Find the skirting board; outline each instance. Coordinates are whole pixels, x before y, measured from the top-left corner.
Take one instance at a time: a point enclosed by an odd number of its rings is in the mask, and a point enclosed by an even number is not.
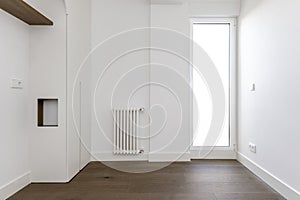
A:
[[[201,150],[201,154],[199,151],[200,150],[191,150],[191,159],[210,159],[214,160],[215,159],[230,160],[234,159],[234,161],[237,157],[236,152],[233,150]]]
[[[251,171],[256,175],[259,177],[269,185],[275,190],[283,196],[289,200],[300,200],[300,192],[297,191],[287,184],[260,166],[239,152],[237,160]]]
[[[190,156],[190,152],[186,152],[182,153],[150,153],[149,156],[149,162],[189,162],[191,161]]]
[[[91,161],[140,161],[159,162],[168,162],[172,161],[177,162],[185,162],[190,161],[190,153],[160,153],[150,154],[146,153],[139,155],[115,155],[111,153],[107,152],[108,153],[93,153],[91,157]]]
[[[182,153],[154,153],[150,154],[146,153],[139,155],[114,155],[110,152],[98,153],[93,153],[91,157],[91,161],[139,161],[160,162],[188,162],[192,160],[190,159],[237,159],[236,152],[232,150],[215,150],[209,151],[205,157],[199,157],[199,151],[195,150],[191,150],[190,152]],[[205,154],[203,153],[205,152],[201,151],[201,155]]]
[[[148,154],[134,155],[114,155],[113,153],[109,152],[103,152],[103,153],[98,152],[96,153],[92,153],[91,157],[91,161],[108,161],[106,162],[113,161],[147,161],[148,159]]]
[[[13,180],[7,184],[1,187],[0,190],[0,199],[6,199],[13,195],[25,187],[30,184],[31,180],[30,179],[31,172],[28,172]]]

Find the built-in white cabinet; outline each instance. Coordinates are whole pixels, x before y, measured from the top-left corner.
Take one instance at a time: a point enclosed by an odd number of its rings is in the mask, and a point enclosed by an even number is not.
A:
[[[88,100],[79,93],[79,87],[74,88],[76,94],[72,100],[72,90],[74,78],[78,67],[83,58],[90,51],[90,37],[78,36],[81,32],[76,30],[84,29],[84,24],[90,24],[90,22],[77,20],[75,19],[84,19],[89,20],[89,17],[85,17],[86,12],[79,12],[79,6],[83,11],[90,8],[88,1],[77,1],[71,0],[69,4],[71,13],[67,13],[66,5],[64,0],[27,0],[27,2],[53,21],[54,26],[42,26],[30,27],[30,58],[29,81],[29,112],[30,114],[28,122],[30,135],[30,163],[32,182],[67,182],[80,171],[80,169],[90,161],[89,153],[82,148],[80,137],[84,137],[86,141],[90,141],[87,118],[81,116],[85,116],[89,115],[86,107],[81,105]],[[79,79],[83,86],[86,86],[88,78],[84,76]],[[73,114],[76,116],[76,122],[81,128],[77,131],[74,125]],[[72,109],[72,102],[77,106]],[[87,35],[91,29],[86,29]],[[80,5],[83,3],[87,4],[84,6]]]

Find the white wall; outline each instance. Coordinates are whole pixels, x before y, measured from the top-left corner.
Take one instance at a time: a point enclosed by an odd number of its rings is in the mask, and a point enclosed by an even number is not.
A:
[[[67,179],[67,153],[66,146],[67,142],[66,131],[66,95],[67,84],[66,79],[67,75],[66,58],[66,14],[63,0],[50,0],[46,1],[32,0],[27,0],[30,4],[54,22],[54,26],[35,26],[30,28],[30,66],[29,75],[30,79],[29,84],[29,100],[28,104],[30,116],[28,121],[30,134],[30,150],[32,177],[32,182],[65,182]],[[37,127],[37,98],[58,98],[58,127]]]
[[[29,60],[29,27],[19,20],[1,10],[0,11],[0,44],[0,93],[1,91],[0,108],[1,111],[0,116],[1,125],[0,138],[0,163],[1,168],[0,173],[0,199],[4,199],[13,192],[9,183],[14,180],[17,182],[26,174],[30,173],[28,154],[28,141],[29,135],[27,129],[28,116],[27,113],[28,76]],[[23,79],[23,89],[10,89],[11,78]],[[28,177],[26,185],[30,181]],[[15,186],[19,186],[17,183]]]
[[[129,71],[140,65],[148,64],[149,60],[149,51],[146,50],[133,52],[119,59],[109,67],[96,91],[96,111],[103,130],[99,130],[94,113],[94,108],[92,104],[92,151],[94,155],[94,159],[105,159],[105,156],[112,160],[112,156],[113,147],[111,142],[113,141],[113,121],[111,107],[126,107],[131,93],[139,86],[149,81],[149,67],[145,66],[130,72]],[[94,48],[102,42],[112,36],[121,32],[137,28],[149,27],[149,13],[150,9],[148,0],[92,0],[92,47]],[[92,53],[92,79],[91,88],[93,97],[97,81],[100,75],[105,69],[108,63],[127,51],[137,48],[149,46],[149,31],[141,30],[120,35],[100,46]],[[143,124],[149,124],[149,119],[147,116],[149,105],[149,87],[145,87],[140,90],[134,96],[129,105],[133,107],[144,107],[147,109],[142,114],[140,119]],[[141,142],[140,148],[144,149],[146,153],[149,151],[149,141],[145,140]],[[141,134],[146,137],[149,135],[149,126],[141,130]],[[113,99],[110,98],[113,96],[113,90],[116,85]],[[120,78],[120,84],[117,83]],[[124,76],[121,80],[122,74]]]
[[[300,50],[300,25],[299,21],[300,15],[299,11],[300,1],[296,0],[242,0],[242,11],[239,20],[239,102],[239,152],[277,178],[284,183],[300,192],[300,162],[299,157],[300,147],[299,143],[300,139],[300,129],[299,125],[300,117],[300,92],[299,88],[300,60],[299,54]],[[249,141],[257,145],[257,153],[253,154],[248,149]],[[256,83],[256,92],[249,91],[249,88],[252,83]]]
[[[202,16],[236,16],[239,12],[239,0],[223,0],[211,2],[207,1],[189,1],[181,0],[177,1],[161,0],[150,1],[146,0],[92,0],[92,48],[96,47],[92,55],[92,81],[91,86],[93,102],[95,100],[95,111],[92,104],[92,151],[95,157],[93,159],[109,160],[122,158],[112,155],[113,121],[111,107],[126,107],[132,91],[143,84],[153,81],[165,84],[175,90],[180,99],[183,113],[180,113],[180,106],[174,96],[170,95],[170,91],[155,86],[143,87],[131,101],[129,105],[135,107],[146,107],[145,112],[141,114],[141,121],[143,125],[150,124],[149,114],[153,118],[151,124],[141,129],[141,135],[145,137],[151,137],[151,139],[142,140],[140,147],[145,150],[145,154],[152,153],[149,160],[174,160],[184,153],[189,151],[191,126],[190,121],[189,68],[187,63],[175,56],[151,52],[151,59],[147,50],[134,51],[118,59],[105,72],[106,65],[126,51],[142,47],[154,46],[158,44],[161,48],[165,47],[176,51],[189,60],[189,44],[187,39],[182,39],[179,45],[180,33],[166,40],[149,34],[149,30],[140,30],[124,33],[133,29],[152,26],[172,29],[180,32],[189,37],[189,17]],[[168,124],[159,135],[152,137],[161,126],[165,119],[164,112],[154,105],[163,104],[167,110]],[[168,65],[172,68],[180,72],[179,76],[175,72],[147,65],[150,61]],[[104,75],[97,88],[98,78],[104,70]],[[94,113],[97,113],[101,129],[98,126]],[[136,66],[144,64],[147,66],[133,70]],[[149,159],[146,157],[138,157],[132,159]],[[116,89],[113,95],[113,89],[117,85]],[[151,106],[155,107],[149,113]],[[225,6],[221,13],[221,6]],[[96,95],[93,100],[94,90]],[[121,83],[117,83],[121,77]],[[180,118],[183,118],[180,126]],[[131,159],[128,155],[125,159]],[[203,8],[207,8],[205,13]],[[101,42],[105,43],[98,46]],[[178,130],[180,134],[176,135]],[[183,80],[180,75],[184,76]]]
[[[151,116],[153,120],[150,129],[150,161],[176,161],[179,159],[190,160],[184,156],[189,153],[190,147],[190,135],[191,137],[190,116],[191,112],[190,107],[190,67],[189,63],[190,51],[189,29],[190,31],[188,8],[187,4],[169,5],[165,5],[151,5],[151,27],[158,27],[162,30],[155,29],[151,31],[151,47],[155,48],[151,52],[151,63],[157,63],[161,65],[152,64],[150,73],[151,81],[156,84],[151,85],[150,94],[150,105],[154,107],[151,111]],[[167,52],[156,50],[156,48],[167,50]],[[166,32],[165,28],[171,30]],[[166,120],[165,125],[162,123]],[[172,52],[176,54],[175,56]]]
[[[88,151],[90,147],[90,70],[85,70],[80,75],[74,89],[74,109],[72,109],[73,85],[76,75],[82,61],[88,54],[90,50],[90,1],[73,0],[65,2],[62,0],[37,1],[33,0],[27,0],[31,5],[53,20],[55,26],[44,27],[40,26],[31,28],[30,37],[30,82],[31,86],[30,93],[31,116],[30,127],[31,135],[30,146],[31,152],[32,182],[66,182],[73,178],[79,171],[83,167],[90,161],[90,155]],[[59,99],[58,112],[58,127],[54,128],[40,127],[36,127],[36,100],[38,97]],[[78,132],[76,131],[73,120],[73,112],[77,124]],[[81,82],[81,91],[79,91],[79,82]],[[79,134],[81,138],[84,145],[80,143]]]
[[[191,16],[195,17],[199,16],[214,17],[232,17],[239,16],[240,12],[240,0],[188,0],[189,4],[189,12]]]
[[[68,168],[68,178],[70,179],[90,161],[91,141],[91,136],[90,132],[91,122],[90,118],[91,114],[91,97],[90,80],[91,75],[90,60],[84,65],[82,70],[79,71],[81,64],[88,55],[91,47],[91,4],[90,0],[68,0],[66,5],[68,14],[67,21],[67,45],[68,49],[67,68],[67,97],[68,101],[67,108],[67,146]],[[77,130],[74,123],[73,114],[76,122]],[[80,72],[75,82],[78,71]],[[72,103],[74,104],[72,109]]]
[[[99,86],[96,90],[95,100],[96,110],[92,107],[92,151],[96,160],[113,160],[123,159],[148,160],[147,154],[152,152],[156,154],[151,157],[150,160],[163,160],[167,157],[157,157],[157,151],[166,145],[170,147],[166,149],[162,152],[176,156],[167,159],[175,161],[176,157],[187,149],[189,142],[189,122],[188,124],[189,107],[188,100],[189,94],[185,87],[178,87],[182,81],[175,86],[181,97],[185,98],[183,109],[186,109],[183,118],[183,128],[180,133],[175,142],[168,144],[175,134],[176,126],[173,126],[181,116],[178,112],[167,111],[169,120],[168,126],[161,135],[161,137],[152,137],[150,130],[150,125],[153,133],[162,126],[159,121],[163,115],[162,111],[149,113],[150,107],[158,103],[164,104],[163,99],[168,101],[168,92],[164,91],[167,96],[161,96],[159,92],[154,90],[150,92],[149,81],[156,81],[162,77],[169,76],[170,71],[160,71],[156,74],[150,69],[149,62],[158,60],[150,59],[150,52],[146,49],[133,51],[136,49],[150,46],[150,32],[147,28],[151,25],[156,26],[160,25],[183,32],[189,35],[189,23],[188,19],[187,8],[180,5],[174,9],[167,5],[163,7],[172,9],[164,15],[160,12],[153,11],[149,0],[132,0],[128,1],[118,0],[92,0],[92,47],[97,47],[93,53],[92,58],[92,96],[97,85],[97,81],[102,72],[104,72],[109,62],[126,52],[133,50],[132,52],[120,58],[109,67],[100,82]],[[113,120],[111,111],[112,107],[127,107],[127,105],[134,107],[144,107],[145,111],[141,115],[140,120],[142,124],[146,126],[140,130],[141,137],[148,138],[141,140],[139,148],[144,150],[144,156],[122,157],[112,155],[113,129]],[[133,97],[129,102],[130,94],[141,85],[144,85]],[[188,66],[183,68],[184,76],[189,74]],[[95,110],[102,130],[98,127],[94,112]],[[178,108],[177,103],[175,98],[175,104],[169,104],[174,109]],[[153,120],[151,124],[148,115],[152,115]],[[180,70],[182,65],[178,64],[176,70]],[[164,23],[158,23],[161,16]],[[165,61],[170,59],[170,57],[162,57]],[[179,22],[173,19],[176,15]],[[150,105],[151,99],[150,94],[154,97]],[[184,14],[177,15],[178,11]],[[105,41],[105,43],[98,46],[97,45]],[[138,30],[132,32],[133,28]],[[109,39],[116,34],[116,37]],[[176,82],[176,78],[171,79]],[[154,22],[153,14],[156,19]],[[179,60],[175,60],[173,64]]]
[[[68,3],[69,18],[70,22],[67,28],[67,23],[65,3],[63,0],[47,1],[25,0],[32,6],[54,21],[54,26],[29,26],[1,10],[1,27],[6,27],[1,30],[1,91],[3,95],[1,102],[3,114],[0,118],[3,122],[3,139],[6,143],[1,144],[1,151],[6,153],[2,156],[1,167],[0,191],[0,199],[5,198],[23,187],[30,182],[65,182],[69,180],[84,166],[90,161],[90,156],[87,150],[81,144],[73,131],[71,109],[67,108],[67,89],[71,88],[77,68],[82,60],[88,53],[90,49],[90,6],[89,1],[73,0]],[[58,117],[58,127],[37,127],[37,98],[59,98]],[[81,110],[76,112],[81,114],[81,123],[82,136],[87,145],[90,146],[90,88],[89,84],[90,76],[90,71],[85,71],[79,78],[82,82]],[[11,78],[23,79],[23,89],[10,89]],[[66,128],[67,119],[70,119],[68,133]],[[68,105],[72,104],[68,95]],[[67,69],[67,56],[69,64]]]

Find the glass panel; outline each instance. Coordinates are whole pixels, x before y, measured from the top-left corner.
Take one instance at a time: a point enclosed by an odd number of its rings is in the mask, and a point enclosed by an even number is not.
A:
[[[198,74],[196,70],[193,70],[193,88],[195,97],[194,102],[194,106],[197,103],[198,113],[197,112],[198,118],[194,118],[194,124],[198,124],[198,127],[194,129],[195,139],[193,145],[196,146],[230,146],[229,118],[229,87],[230,65],[230,24],[193,24],[193,40],[199,45],[203,48],[210,57],[214,63],[219,73],[224,85],[226,98],[226,116],[224,126],[218,139],[215,144],[204,144],[205,140],[207,136],[211,121],[212,115],[212,105],[210,93],[202,76]],[[194,58],[198,55],[194,54]]]

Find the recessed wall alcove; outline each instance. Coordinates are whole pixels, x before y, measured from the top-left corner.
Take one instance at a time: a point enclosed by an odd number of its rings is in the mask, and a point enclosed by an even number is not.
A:
[[[38,99],[37,102],[37,111],[38,109],[37,115],[38,115],[37,119],[37,123],[38,127],[58,127],[58,99]]]

